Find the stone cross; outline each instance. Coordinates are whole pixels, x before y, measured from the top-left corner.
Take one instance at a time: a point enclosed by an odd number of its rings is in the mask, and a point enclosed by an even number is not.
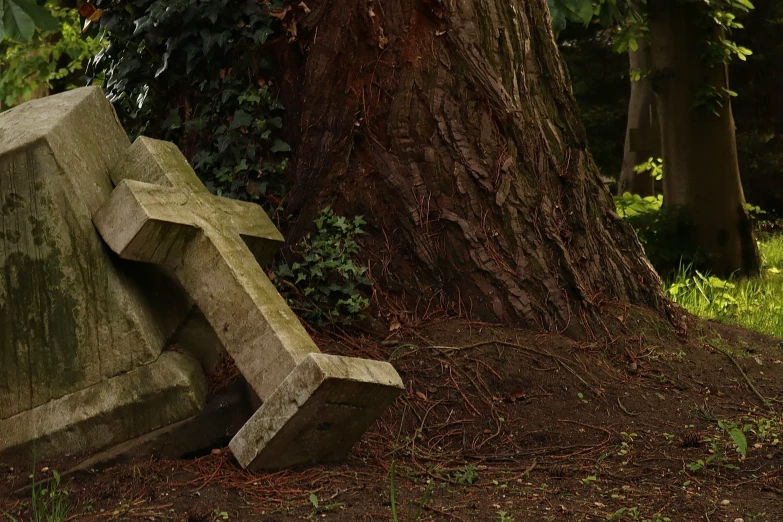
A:
[[[655,107],[652,103],[649,107],[649,119],[650,125],[646,127],[630,129],[630,151],[639,153],[651,157],[658,158],[662,156],[662,149],[660,137],[660,128]]]
[[[106,203],[93,215],[94,224],[111,249],[125,259],[161,265],[178,280],[205,316],[235,364],[264,404],[230,444],[241,465],[252,468],[279,468],[306,462],[333,460],[343,457],[367,427],[379,416],[402,389],[401,379],[388,363],[322,354],[258,264],[267,262],[284,240],[259,205],[212,196],[205,188],[178,149],[171,143],[140,137],[109,171],[116,188]]]

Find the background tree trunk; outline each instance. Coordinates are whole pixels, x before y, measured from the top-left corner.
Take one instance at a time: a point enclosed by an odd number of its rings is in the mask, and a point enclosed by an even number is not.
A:
[[[695,245],[711,256],[708,265],[717,274],[725,276],[737,271],[743,274],[757,273],[760,265],[758,250],[746,209],[737,160],[735,132],[729,96],[722,97],[722,108],[712,104],[708,110],[694,106],[705,98],[698,92],[708,86],[722,93],[728,86],[727,66],[707,67],[698,44],[712,34],[706,34],[697,4],[680,2],[676,0],[649,0],[648,5],[650,35],[652,43],[654,86],[661,132],[664,166],[664,206],[676,208],[682,219],[683,231]]]
[[[299,216],[291,237],[301,236],[319,209],[329,203],[345,214],[364,214],[371,228],[363,243],[374,260],[373,273],[383,293],[404,295],[411,310],[437,306],[481,318],[540,327],[580,336],[595,330],[601,301],[618,299],[663,310],[661,282],[647,261],[633,230],[616,215],[612,201],[586,149],[586,139],[567,76],[555,44],[545,0],[372,0],[307,0],[308,13],[298,11],[296,29],[301,53],[285,56],[280,93],[289,110],[289,141],[296,145],[294,185],[289,208]]]
[[[638,81],[631,81],[631,85],[622,169],[618,183],[617,195],[621,195],[626,192],[647,196],[653,195],[655,179],[647,173],[636,173],[633,167],[645,162],[654,155],[654,151],[631,151],[631,129],[652,128],[651,109],[654,110],[655,97],[650,80],[646,77]],[[637,70],[646,71],[652,71],[652,61],[651,50],[648,42],[644,40],[638,40],[638,46],[637,50],[628,49],[630,72]]]

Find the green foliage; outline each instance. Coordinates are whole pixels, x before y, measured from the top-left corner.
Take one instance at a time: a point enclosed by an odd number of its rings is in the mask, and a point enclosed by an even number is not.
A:
[[[748,445],[747,440],[743,431],[738,424],[720,420],[718,422],[719,427],[726,431],[729,435],[733,443],[735,450],[744,458],[746,457]]]
[[[259,200],[261,196],[272,203],[278,203],[286,191],[284,175],[288,165],[289,146],[279,138],[273,138],[282,129],[282,104],[273,97],[266,86],[242,92],[232,89],[232,85],[226,85],[212,105],[202,105],[194,118],[185,124],[187,129],[211,134],[211,141],[203,144],[190,161],[195,170],[201,173],[207,187],[216,194],[247,200]],[[171,109],[168,122],[174,127],[180,124],[178,110]],[[231,114],[231,118],[221,121],[214,121],[214,113]],[[214,129],[209,133],[205,129]]]
[[[313,507],[313,511],[311,513],[308,517],[310,520],[314,520],[317,515],[331,511],[343,505],[343,503],[339,502],[327,504],[321,504],[316,494],[312,492],[309,496],[309,501]]]
[[[69,508],[68,502],[69,494],[67,490],[61,488],[61,478],[58,472],[53,470],[51,480],[47,483],[40,486],[36,484],[35,472],[32,476],[31,509],[32,515],[31,522],[64,522],[68,516]],[[10,522],[17,522],[19,521],[15,518],[6,512],[6,516]]]
[[[678,299],[692,291],[697,292],[704,299],[707,309],[711,310],[716,313],[722,313],[731,307],[737,305],[737,301],[731,293],[737,286],[730,282],[714,276],[708,276],[703,274],[697,270],[693,270],[693,276],[688,269],[682,269],[681,273],[686,275],[677,278],[667,289],[667,293],[674,302],[678,302]]]
[[[706,16],[706,21],[705,25],[712,29],[716,27],[720,29],[718,38],[709,38],[704,41],[705,49],[704,53],[708,64],[716,65],[730,62],[734,55],[744,62],[753,52],[749,49],[737,44],[733,41],[726,38],[725,35],[730,33],[734,29],[740,29],[744,26],[736,20],[736,14],[741,13],[746,13],[755,8],[749,0],[723,0],[719,1],[709,0],[702,0]]]
[[[696,93],[696,101],[691,108],[711,113],[716,116],[720,116],[719,109],[733,97],[737,96],[736,92],[723,87],[717,87],[706,83],[699,86]]]
[[[634,171],[639,174],[643,173],[647,173],[656,180],[661,180],[663,177],[663,162],[662,158],[656,158],[650,157],[646,162],[634,166]],[[660,200],[657,205],[660,209]]]
[[[89,59],[102,49],[102,45],[97,37],[82,37],[79,16],[76,11],[52,6],[50,10],[59,27],[52,30],[37,33],[29,42],[7,41],[0,43],[0,60],[3,64],[2,75],[0,79],[0,104],[8,108],[28,100],[35,93],[43,88],[51,89],[56,81],[61,84],[63,89],[69,89],[76,86],[69,80],[75,73],[83,69]]]
[[[624,522],[627,521],[652,522],[671,522],[670,518],[659,514],[655,514],[650,518],[642,515],[638,507],[634,506],[628,508],[624,507],[618,509],[613,513],[607,515],[605,520],[610,521]]]
[[[398,515],[396,479],[396,461],[392,460],[389,477],[390,500],[390,504],[392,516],[392,522],[400,522],[401,520]],[[418,522],[421,518],[422,512],[426,503],[431,495],[434,487],[434,482],[430,480],[418,504],[416,512],[412,513],[409,509],[407,520],[409,522]]]
[[[594,12],[592,2],[587,0],[547,0],[552,20],[553,28],[557,34],[565,28],[568,20],[586,25],[592,20]]]
[[[30,40],[38,29],[45,31],[53,31],[57,29],[57,21],[46,9],[29,0],[0,0],[0,43],[6,38],[20,42],[26,42]]]
[[[569,21],[588,25],[595,17],[604,27],[619,26],[616,51],[623,52],[629,48],[635,51],[638,46],[637,39],[646,38],[646,2],[631,2],[627,0],[547,0],[555,34],[562,32]],[[736,20],[737,14],[750,12],[755,7],[747,0],[695,0],[693,3],[699,6],[702,14],[701,28],[693,27],[694,32],[703,28],[705,49],[704,54],[709,64],[728,63],[734,55],[745,61],[752,51],[724,37],[734,29],[739,29],[744,26]],[[720,36],[714,37],[716,27]]]
[[[783,186],[780,175],[783,170],[783,107],[779,102],[779,93],[783,87],[779,73],[783,68],[783,10],[783,2],[767,1],[758,3],[757,8],[742,18],[745,29],[733,35],[739,45],[754,48],[753,60],[732,62],[730,71],[732,88],[737,92],[742,103],[734,104],[732,108],[736,122],[738,157],[746,197],[776,216],[783,216]]]
[[[597,23],[586,27],[571,23],[561,34],[559,42],[560,52],[567,64],[574,94],[579,106],[589,143],[590,152],[600,171],[605,177],[616,177],[620,172],[623,160],[624,144],[630,88],[627,57],[612,51],[616,41],[616,31],[603,29]]]
[[[613,16],[612,20],[617,20],[618,24],[616,30],[617,35],[614,44],[614,51],[618,53],[624,53],[629,49],[635,52],[639,47],[638,41],[649,39],[649,29],[647,23],[646,12],[633,9],[628,9],[623,18]],[[612,23],[603,21],[602,24],[607,25]]]
[[[265,48],[266,40],[281,32],[280,21],[270,14],[285,4],[279,0],[258,3],[254,0],[97,0],[97,6],[105,9],[100,25],[109,44],[91,63],[90,71],[94,79],[105,75],[103,86],[127,130],[133,135],[142,134],[175,142],[183,151],[209,189],[218,194],[245,200],[260,200],[270,212],[279,208],[286,191],[284,179],[291,148],[282,140],[282,105],[274,95],[274,87],[268,79],[274,66]]]
[[[762,275],[756,278],[723,280],[700,272],[689,267],[681,267],[668,284],[666,291],[669,297],[692,313],[699,316],[741,326],[767,334],[783,338],[783,237],[775,236],[766,241],[758,242],[763,261]]]
[[[710,455],[704,459],[698,459],[685,465],[691,471],[707,470],[718,471],[722,468],[731,470],[739,468],[730,462],[725,450],[732,449],[743,459],[747,456],[748,444],[745,432],[752,431],[753,425],[750,424],[743,427],[741,423],[721,420],[717,420],[717,424],[720,431],[712,437],[706,437],[704,440],[710,444]]]
[[[460,484],[471,485],[478,481],[479,477],[478,468],[474,465],[465,465],[461,470],[454,472],[453,478]]]
[[[645,250],[647,257],[659,273],[665,276],[676,270],[684,262],[699,266],[706,260],[704,255],[692,245],[688,238],[682,234],[683,220],[678,216],[677,207],[662,207],[662,195],[644,197],[626,192],[622,196],[615,196],[615,204],[619,215],[633,226]]]
[[[307,235],[294,250],[299,260],[291,264],[280,264],[275,271],[278,281],[278,287],[304,319],[319,324],[330,322],[347,322],[360,317],[369,304],[369,300],[360,294],[359,287],[371,285],[365,274],[367,268],[357,264],[355,257],[361,249],[355,238],[364,232],[361,227],[365,222],[360,215],[351,220],[337,215],[328,207],[322,210],[315,222],[316,233]]]

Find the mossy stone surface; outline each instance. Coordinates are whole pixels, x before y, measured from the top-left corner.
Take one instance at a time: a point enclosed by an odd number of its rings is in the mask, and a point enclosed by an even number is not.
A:
[[[151,295],[145,293],[123,262],[107,249],[92,225],[92,215],[112,192],[109,168],[131,144],[101,90],[94,86],[30,102],[0,114],[0,421],[156,360],[173,328],[187,310],[181,302],[162,312],[150,306]]]

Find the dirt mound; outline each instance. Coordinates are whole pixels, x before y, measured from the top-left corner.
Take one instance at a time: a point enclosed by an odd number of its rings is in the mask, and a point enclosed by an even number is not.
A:
[[[250,474],[240,470],[226,449],[192,461],[137,460],[103,470],[69,476],[67,488],[71,520],[185,520],[192,521],[391,520],[395,509],[399,520],[418,520],[504,521],[555,520],[635,520],[642,521],[717,520],[774,521],[783,519],[783,487],[780,415],[783,381],[780,341],[744,330],[685,317],[679,337],[668,324],[640,309],[616,306],[604,309],[608,326],[602,341],[576,342],[561,336],[450,319],[401,327],[391,339],[365,333],[325,334],[318,341],[325,352],[391,360],[398,369],[408,390],[355,448],[346,463],[273,473]],[[0,507],[22,520],[29,520],[29,493],[13,493],[28,483],[29,470],[4,470],[0,483]],[[38,463],[37,467],[65,470],[72,462]]]

